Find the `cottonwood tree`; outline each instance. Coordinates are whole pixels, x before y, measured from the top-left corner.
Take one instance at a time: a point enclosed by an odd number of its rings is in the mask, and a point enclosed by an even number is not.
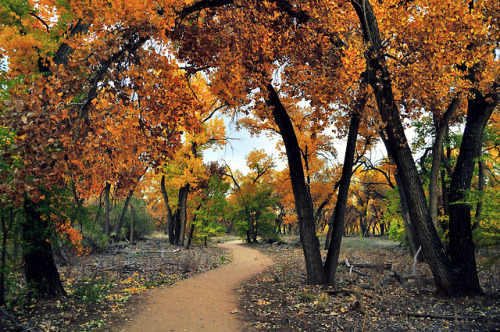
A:
[[[17,82],[9,88],[9,98],[2,102],[1,124],[15,134],[11,154],[24,161],[12,174],[10,181],[1,185],[2,194],[7,195],[15,205],[24,207],[26,217],[22,228],[26,245],[25,260],[27,283],[33,283],[40,295],[49,298],[65,294],[52,258],[52,247],[44,235],[48,228],[54,227],[43,214],[40,203],[49,197],[44,191],[72,181],[78,192],[85,193],[87,188],[115,179],[121,179],[123,174],[158,166],[181,146],[181,136],[184,129],[199,126],[199,116],[205,106],[194,97],[187,83],[186,76],[171,57],[172,49],[166,37],[166,31],[173,26],[175,14],[168,3],[160,4],[129,2],[93,3],[75,2],[67,5],[57,1],[29,4],[1,3],[2,23],[0,30],[2,55],[8,58],[9,67],[6,75],[9,80]]]
[[[289,88],[286,94],[318,96],[312,102],[318,104],[327,104],[343,98],[352,98],[360,85],[366,82],[372,87],[372,97],[376,102],[380,122],[392,156],[397,166],[402,189],[408,202],[411,223],[422,245],[424,255],[433,272],[438,291],[449,295],[464,291],[463,284],[471,285],[466,290],[472,294],[480,292],[471,244],[470,225],[466,217],[454,223],[451,259],[445,255],[442,245],[434,229],[416,167],[404,134],[403,119],[414,120],[423,105],[434,104],[439,120],[454,97],[463,92],[468,98],[466,133],[474,126],[474,134],[463,143],[463,166],[458,167],[454,181],[458,185],[452,191],[457,193],[468,187],[471,155],[477,156],[477,138],[481,136],[486,121],[497,104],[498,93],[494,35],[498,35],[496,20],[497,3],[489,1],[479,3],[422,1],[409,3],[397,1],[371,4],[365,0],[346,2],[273,1],[265,2],[244,1],[237,4],[230,0],[197,2],[182,10],[180,29],[185,47],[181,46],[180,55],[196,63],[218,68],[214,76],[213,82],[225,80],[219,87],[221,93],[228,81],[229,71],[225,63],[230,63],[234,79],[231,101],[236,104],[251,94],[253,88],[260,88],[260,96],[269,101],[277,95],[270,81],[274,69]],[[316,244],[310,230],[301,233],[307,234],[304,249],[310,282],[322,283],[324,279]],[[319,108],[311,115],[319,124],[331,112],[328,107]],[[450,215],[470,215],[463,204],[454,204],[457,212]],[[298,207],[300,223],[307,218],[299,212],[310,210],[310,206]],[[307,196],[297,195],[296,204],[310,200]],[[200,48],[204,49],[203,53],[193,54]],[[467,150],[468,141],[475,148]],[[457,203],[461,197],[451,195]],[[293,165],[295,169],[302,169],[298,163]],[[208,55],[213,49],[217,56]]]
[[[226,165],[226,176],[232,180],[233,186],[231,194],[228,198],[231,214],[230,218],[234,219],[234,226],[240,236],[245,239],[249,243],[256,243],[258,235],[272,241],[277,233],[277,228],[275,224],[277,217],[275,210],[278,199],[276,195],[274,195],[275,189],[271,180],[276,166],[272,156],[267,155],[263,150],[253,149],[246,157],[247,165],[250,170],[245,176],[240,173],[233,173],[230,168]]]

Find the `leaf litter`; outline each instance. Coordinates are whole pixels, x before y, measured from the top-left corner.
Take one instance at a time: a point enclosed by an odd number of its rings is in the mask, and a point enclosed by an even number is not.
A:
[[[381,268],[356,268],[363,274],[353,273],[343,265],[339,265],[337,272],[337,287],[330,287],[306,285],[306,277],[303,253],[297,240],[287,241],[294,244],[275,245],[261,244],[254,246],[274,260],[274,265],[269,269],[240,287],[239,291],[241,317],[245,317],[246,324],[259,331],[450,331],[491,331],[500,330],[500,266],[498,262],[488,267],[482,267],[481,262],[495,253],[490,251],[482,251],[478,254],[480,279],[485,295],[473,298],[444,298],[436,295],[431,272],[425,263],[418,264],[415,278],[401,280],[401,276],[412,273],[413,260],[407,249],[399,247],[390,241],[377,238],[362,239],[358,238],[344,238],[339,261],[343,261],[347,258],[351,263],[370,263]],[[386,263],[392,264],[390,269],[383,268]]]
[[[59,258],[58,268],[68,296],[57,300],[41,300],[31,299],[20,293],[7,312],[17,320],[26,331],[101,331],[113,329],[113,322],[122,320],[133,303],[134,295],[150,288],[174,284],[193,275],[215,268],[230,261],[231,257],[230,251],[213,246],[194,246],[189,249],[170,245],[163,240],[146,240],[131,246],[124,244],[110,245],[105,251],[90,254],[84,257],[71,257]],[[15,327],[0,314],[0,331],[15,331]]]

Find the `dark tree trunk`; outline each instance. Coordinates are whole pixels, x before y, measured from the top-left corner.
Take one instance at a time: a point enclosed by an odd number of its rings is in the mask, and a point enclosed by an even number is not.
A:
[[[167,228],[168,232],[169,242],[172,246],[175,242],[174,227],[174,219],[172,215],[172,212],[169,205],[168,196],[165,186],[165,176],[163,175],[160,182],[161,191],[163,196],[167,212]]]
[[[190,250],[188,249],[190,248],[193,236],[195,227],[195,224],[193,223],[192,222],[191,226],[186,247],[186,249]],[[205,244],[206,242],[206,237],[205,239]]]
[[[498,102],[498,96],[488,96],[489,101],[478,91],[474,91],[474,98],[469,101],[465,128],[456,165],[451,179],[449,192],[450,204],[449,208],[450,212],[449,232],[450,240],[450,254],[453,267],[456,271],[461,293],[469,295],[481,294],[481,290],[478,278],[472,234],[471,211],[471,205],[465,201],[467,193],[470,189],[476,159],[480,157],[482,144],[482,137],[486,124]]]
[[[104,191],[105,209],[105,217],[104,232],[108,239],[109,241],[110,235],[110,194],[111,184],[107,182],[106,182]]]
[[[320,253],[320,248],[318,239],[315,233],[314,212],[311,196],[306,184],[304,174],[300,148],[294,130],[293,125],[273,86],[269,83],[267,86],[268,94],[267,104],[272,107],[272,115],[278,127],[285,146],[290,173],[292,188],[295,200],[296,210],[298,215],[299,231],[306,264],[307,280],[307,284],[324,284],[327,280]]]
[[[130,190],[129,193],[126,198],[122,212],[122,213],[120,217],[119,224],[116,233],[116,237],[115,241],[117,242],[120,240],[121,234],[121,230],[123,226],[125,219],[126,212],[130,201],[133,195],[134,191],[135,190]]]
[[[62,285],[58,271],[53,258],[52,246],[48,240],[50,232],[48,222],[42,218],[35,204],[30,199],[25,199],[24,206],[25,219],[22,225],[22,234],[24,250],[24,259],[25,263],[24,267],[26,282],[29,286],[34,287],[37,296],[46,299],[53,299],[67,295]]]
[[[331,239],[329,244],[327,257],[325,263],[325,269],[327,276],[327,283],[330,285],[334,285],[337,266],[340,250],[342,237],[344,229],[344,222],[346,211],[350,182],[352,174],[352,169],[354,165],[354,161],[357,137],[360,123],[360,113],[356,111],[352,113],[347,142],[341,178],[339,184],[339,188],[338,195],[330,228],[329,233],[331,228]],[[364,108],[364,102],[360,110]]]
[[[180,188],[179,193],[179,201],[177,213],[179,214],[179,220],[178,218],[179,224],[178,235],[176,236],[178,240],[177,245],[183,246],[185,239],[185,231],[187,220],[187,201],[190,188],[190,184],[189,183]]]
[[[360,229],[360,233],[361,237],[366,237],[366,227],[364,217],[363,215],[360,215],[359,222]]]
[[[458,289],[451,262],[446,255],[443,247],[432,221],[428,208],[425,195],[415,163],[405,135],[392,89],[391,76],[384,63],[382,44],[375,15],[368,0],[351,0],[360,21],[365,41],[370,44],[366,54],[367,68],[365,74],[374,92],[380,115],[386,126],[386,133],[401,180],[405,194],[409,202],[409,212],[414,228],[422,246],[424,257],[431,269],[438,292],[445,295],[453,295]]]

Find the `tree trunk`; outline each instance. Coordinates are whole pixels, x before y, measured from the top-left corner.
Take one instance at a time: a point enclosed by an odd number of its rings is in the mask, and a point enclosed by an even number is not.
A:
[[[195,224],[193,223],[192,222],[189,234],[187,243],[186,248],[186,249],[190,250],[188,249],[190,248],[193,236],[195,227]]]
[[[326,236],[324,250],[328,250],[329,249],[332,237],[334,224],[335,220],[335,208],[334,206],[334,210],[329,222],[328,227],[329,225],[328,231]],[[338,199],[337,197],[337,201],[338,203]]]
[[[454,98],[448,107],[444,115],[439,119],[435,119],[435,124],[436,134],[433,149],[433,157],[430,175],[429,192],[429,210],[434,226],[438,229],[438,217],[439,179],[439,172],[441,164],[441,157],[443,154],[443,140],[448,127],[448,123],[455,113],[455,112],[458,107],[460,102],[458,98]]]
[[[333,286],[335,283],[335,278],[342,237],[344,228],[344,222],[346,211],[350,183],[352,175],[352,169],[354,165],[354,161],[356,148],[356,144],[360,121],[360,114],[357,109],[351,116],[351,120],[348,135],[341,178],[339,184],[339,190],[337,200],[332,218],[331,227],[331,239],[329,244],[327,257],[325,263],[325,269],[327,276],[327,283]],[[359,110],[361,111],[364,107],[364,100],[363,105]]]
[[[438,292],[445,295],[453,295],[458,289],[451,262],[446,255],[443,247],[432,221],[428,208],[425,195],[415,163],[405,135],[392,89],[391,76],[386,67],[382,55],[382,43],[375,15],[372,7],[368,0],[351,1],[355,9],[361,24],[365,41],[370,44],[366,54],[367,68],[365,74],[374,92],[380,115],[385,124],[388,140],[401,180],[405,194],[409,202],[409,212],[414,228],[422,246],[424,257],[431,269]]]
[[[177,236],[178,241],[177,245],[183,246],[185,239],[185,231],[187,220],[187,204],[188,194],[190,189],[190,185],[189,183],[180,188],[179,193],[179,202],[178,209],[177,213],[179,213],[179,232]]]
[[[174,219],[172,215],[172,212],[169,205],[168,195],[165,186],[165,176],[163,175],[160,182],[161,191],[163,196],[167,212],[167,227],[169,239],[169,242],[172,246],[175,242],[174,227]]]
[[[30,199],[26,198],[24,202],[24,207],[25,219],[22,224],[22,235],[24,251],[24,268],[27,285],[33,287],[36,292],[35,295],[45,299],[53,299],[67,295],[62,285],[58,271],[53,258],[52,246],[48,239],[50,231],[48,222],[42,218],[35,204]]]
[[[131,206],[130,204],[130,211],[131,215],[130,224],[130,245],[132,245],[134,240],[134,235],[135,217],[135,211],[132,204]]]
[[[469,101],[465,128],[456,165],[451,179],[449,195],[450,203],[449,209],[450,213],[449,231],[450,241],[450,253],[452,265],[457,273],[458,282],[461,286],[461,294],[473,295],[480,294],[481,290],[478,278],[472,234],[471,211],[471,205],[465,201],[467,193],[470,189],[476,159],[480,157],[482,145],[482,136],[486,125],[495,107],[498,103],[498,95],[487,97],[493,101],[489,102],[479,91],[474,91],[474,98]]]
[[[315,233],[314,213],[312,201],[309,190],[306,185],[300,149],[297,138],[294,131],[293,125],[273,86],[270,82],[267,86],[268,94],[267,104],[272,107],[272,114],[276,123],[279,128],[286,150],[292,188],[295,200],[296,211],[298,216],[299,232],[305,259],[308,284],[324,284],[327,280],[320,253],[320,248],[318,239]]]
[[[134,191],[135,190],[130,190],[129,193],[126,198],[122,212],[121,216],[120,217],[119,224],[116,233],[116,237],[115,241],[118,242],[120,239],[120,235],[123,224],[125,220],[126,211],[128,207],[131,198],[132,198]]]
[[[110,234],[110,193],[111,185],[110,183],[106,181],[105,186],[104,192],[105,208],[105,217],[104,232],[107,237],[109,242]]]

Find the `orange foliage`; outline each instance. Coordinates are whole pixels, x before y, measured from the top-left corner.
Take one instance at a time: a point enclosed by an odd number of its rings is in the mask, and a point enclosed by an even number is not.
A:
[[[194,134],[201,129],[200,119],[208,110],[207,101],[199,101],[192,92],[186,72],[180,71],[176,62],[172,59],[173,49],[166,36],[166,30],[172,27],[174,11],[168,3],[161,14],[156,3],[147,2],[113,1],[105,4],[98,1],[90,5],[83,1],[74,1],[68,9],[55,0],[32,3],[38,17],[27,14],[16,24],[0,26],[0,38],[4,40],[2,54],[9,58],[8,78],[13,79],[22,73],[22,81],[10,90],[11,99],[6,101],[1,123],[17,134],[13,152],[24,160],[24,165],[14,175],[14,180],[8,184],[2,184],[0,189],[19,202],[26,192],[35,202],[40,195],[39,185],[48,186],[73,180],[79,193],[88,197],[100,191],[105,180],[117,186],[122,194],[135,186],[148,167],[156,167],[172,156],[182,145],[182,134],[187,129]],[[63,47],[63,41],[75,51],[67,58],[58,58],[57,49]],[[49,31],[61,29],[62,36],[49,34],[40,19],[51,23]],[[82,25],[89,25],[79,34],[73,34],[71,29]],[[42,73],[50,68],[50,74]]]
[[[73,245],[72,249],[79,255],[84,255],[88,253],[87,249],[83,247],[82,242],[83,239],[81,233],[72,226],[70,221],[61,221],[55,224],[55,228],[57,232],[61,237],[63,239],[67,241]]]

